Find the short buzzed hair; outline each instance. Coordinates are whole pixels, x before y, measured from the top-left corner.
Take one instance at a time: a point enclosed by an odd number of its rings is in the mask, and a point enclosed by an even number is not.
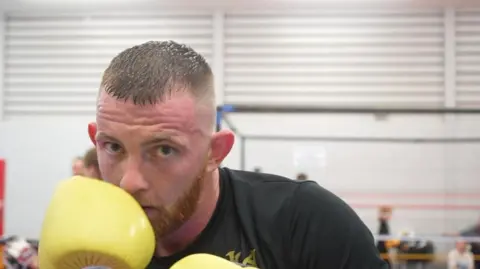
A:
[[[196,99],[201,99],[206,98],[214,103],[215,92],[213,82],[213,74],[211,69],[204,57],[191,48],[186,45],[177,43],[173,41],[150,41],[148,42],[134,46],[123,51],[114,58],[104,73],[102,79],[101,87],[107,94],[120,100],[132,100],[134,104],[155,104],[172,94],[181,91],[187,91],[193,95]]]

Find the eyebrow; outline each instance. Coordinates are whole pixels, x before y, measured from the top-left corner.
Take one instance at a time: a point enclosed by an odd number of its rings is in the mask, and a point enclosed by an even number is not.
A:
[[[170,141],[178,142],[177,139],[173,139],[173,135],[171,134],[166,133],[162,133],[160,134],[155,134],[152,138],[147,141],[142,143],[143,146],[146,146],[163,142],[167,140],[172,140]]]
[[[170,140],[178,144],[184,144],[184,139],[174,139],[175,135],[173,133],[163,132],[165,133],[160,133],[154,134],[153,138],[152,138],[147,141],[142,143],[143,146],[146,146],[154,144],[163,142],[167,140]],[[98,132],[96,136],[96,140],[103,139],[111,140],[117,142],[121,142],[117,139],[112,136],[106,134],[106,133],[102,132]]]
[[[103,132],[98,132],[95,137],[96,140],[103,139],[104,139],[110,140],[117,141],[119,140],[111,136],[106,134]]]

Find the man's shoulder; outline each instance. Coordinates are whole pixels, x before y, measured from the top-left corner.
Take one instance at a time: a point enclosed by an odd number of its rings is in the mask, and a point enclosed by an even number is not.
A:
[[[265,224],[270,225],[275,221],[278,216],[284,214],[285,209],[295,196],[295,194],[302,182],[295,181],[282,176],[272,174],[244,171],[226,168],[221,168],[222,177],[228,180],[230,186],[232,197],[235,202],[238,213],[249,218],[255,218]]]
[[[385,268],[386,264],[379,257],[371,233],[351,207],[337,196],[313,181],[303,181],[291,180],[282,176],[225,169],[221,173],[227,173],[232,186],[232,194],[237,204],[236,208],[243,223],[248,223],[256,238],[262,238],[262,242],[268,242],[268,247],[280,257],[284,258],[299,268],[316,268],[323,264],[330,264],[334,267],[340,268],[346,262],[345,268],[355,268],[358,263],[364,269],[368,263],[369,268]]]
[[[292,197],[300,185],[304,183],[299,181],[293,180],[283,176],[266,173],[262,173],[238,170],[227,168],[222,168],[222,173],[226,174],[230,180],[233,190],[242,197],[256,198],[257,197],[262,199],[267,198],[270,200],[275,199],[283,200]]]
[[[293,180],[282,176],[265,173],[261,173],[222,168],[224,173],[228,173],[237,199],[248,198],[248,202],[254,203],[253,205],[258,210],[281,210],[281,215],[297,215],[303,213],[306,215],[312,214],[333,215],[340,218],[356,217],[355,213],[343,200],[314,181],[304,180]]]
[[[260,187],[264,186],[265,187],[271,187],[275,185],[283,185],[288,187],[293,188],[301,182],[296,181],[283,176],[277,175],[275,174],[263,173],[248,171],[232,169],[224,167],[222,170],[230,175],[233,183],[247,184],[253,186]]]

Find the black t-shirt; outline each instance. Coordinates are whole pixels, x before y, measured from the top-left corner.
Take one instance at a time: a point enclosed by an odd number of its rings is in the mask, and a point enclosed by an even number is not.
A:
[[[380,258],[371,233],[352,209],[338,197],[311,181],[296,181],[273,175],[233,170],[226,168],[220,168],[220,194],[216,209],[208,225],[193,243],[185,250],[169,257],[153,258],[147,269],[167,269],[174,263],[187,255],[195,253],[210,253],[238,263],[263,269],[381,269],[388,268],[385,262]]]

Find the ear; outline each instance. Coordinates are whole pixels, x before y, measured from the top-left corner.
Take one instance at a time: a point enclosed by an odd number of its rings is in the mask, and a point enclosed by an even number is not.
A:
[[[226,130],[221,130],[212,136],[211,146],[208,163],[207,170],[212,171],[218,168],[221,163],[230,152],[234,144],[235,136],[232,131]]]
[[[95,136],[96,138],[97,128],[96,123],[89,123],[88,126],[88,132],[90,139],[95,146],[96,146],[96,141]]]

